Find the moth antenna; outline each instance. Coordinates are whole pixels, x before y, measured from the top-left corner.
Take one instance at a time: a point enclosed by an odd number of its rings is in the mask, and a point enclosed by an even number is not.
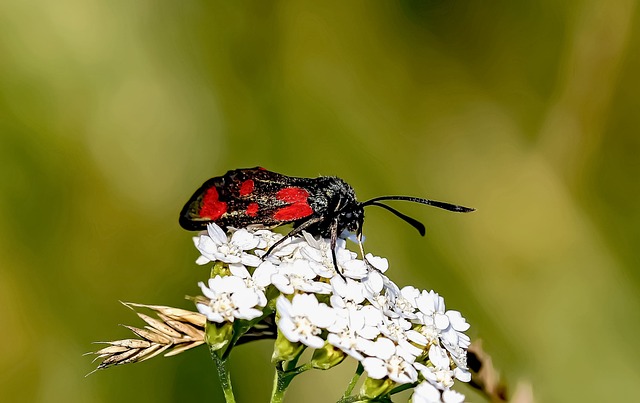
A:
[[[408,201],[428,205],[450,211],[456,212],[460,212],[464,213],[473,211],[476,209],[449,203],[414,197],[406,196],[381,196],[366,201],[362,203],[362,206],[371,205],[383,205],[375,202],[386,200],[395,200]]]
[[[383,208],[391,212],[395,215],[403,220],[415,228],[419,232],[421,236],[424,236],[426,232],[425,226],[417,220],[404,214],[393,208],[387,205],[370,200],[371,201],[364,202],[368,205],[378,206]]]

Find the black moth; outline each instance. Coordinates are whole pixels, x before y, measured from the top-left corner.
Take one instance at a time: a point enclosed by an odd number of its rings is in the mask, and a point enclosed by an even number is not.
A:
[[[257,228],[271,228],[292,222],[294,229],[270,248],[265,256],[287,239],[304,231],[331,239],[334,266],[337,270],[335,247],[338,236],[345,230],[355,233],[358,240],[361,240],[364,220],[364,207],[369,206],[376,206],[384,208],[414,227],[421,235],[425,235],[425,228],[422,223],[381,202],[389,200],[399,200],[424,204],[455,212],[469,212],[475,209],[448,203],[407,196],[386,196],[376,197],[363,202],[357,201],[353,188],[340,178],[325,176],[314,178],[290,177],[258,167],[254,168],[230,170],[225,175],[209,179],[197,190],[182,209],[179,221],[181,226],[188,230],[198,230],[206,228],[207,223],[213,222],[224,228],[230,226],[238,228],[250,226]],[[363,258],[364,254],[361,242],[359,242]]]

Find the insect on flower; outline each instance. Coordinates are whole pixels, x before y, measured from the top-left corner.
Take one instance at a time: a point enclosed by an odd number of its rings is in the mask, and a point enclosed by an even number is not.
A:
[[[399,200],[424,204],[455,212],[469,212],[475,209],[448,203],[407,196],[386,196],[376,197],[363,202],[357,201],[353,188],[339,177],[323,176],[316,178],[303,178],[287,176],[257,167],[255,168],[230,170],[225,175],[209,179],[193,194],[180,213],[179,224],[187,230],[198,230],[206,228],[207,223],[214,222],[219,226],[270,228],[292,223],[294,227],[288,234],[270,248],[265,256],[287,239],[304,231],[331,239],[334,267],[338,267],[335,254],[335,246],[338,237],[345,229],[354,233],[361,242],[364,219],[364,206],[376,206],[384,208],[414,227],[421,235],[425,235],[425,228],[422,223],[381,202],[387,200]],[[362,245],[359,241],[362,254]]]

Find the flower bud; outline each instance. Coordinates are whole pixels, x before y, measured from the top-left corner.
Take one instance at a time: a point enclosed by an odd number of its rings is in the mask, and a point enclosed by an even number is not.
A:
[[[345,359],[346,355],[342,350],[336,348],[332,345],[326,342],[322,349],[315,349],[311,362],[312,366],[317,369],[326,370],[331,368],[341,363]]]
[[[229,268],[228,264],[225,263],[220,261],[216,261],[212,268],[210,277],[213,278],[217,276],[218,275],[222,276],[222,277],[231,275],[231,272]]]
[[[362,386],[360,390],[360,394],[367,397],[371,399],[381,396],[389,392],[396,386],[395,382],[388,378],[379,379],[375,379],[367,377]]]
[[[287,339],[282,333],[283,332],[278,331],[276,340],[274,344],[274,349],[271,361],[274,364],[284,361],[289,361],[297,357],[300,353],[305,347],[304,345],[298,342],[292,342]]]
[[[205,340],[211,351],[215,351],[221,356],[232,337],[233,333],[233,324],[228,322],[219,324],[220,323],[207,322],[206,327],[206,333]]]

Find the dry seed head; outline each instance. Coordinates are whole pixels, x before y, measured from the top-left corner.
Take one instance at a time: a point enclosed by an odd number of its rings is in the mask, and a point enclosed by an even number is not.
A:
[[[135,311],[135,308],[144,308],[154,311],[158,317],[157,319],[136,311],[137,315],[148,325],[143,329],[130,326],[125,326],[141,339],[127,339],[105,342],[96,342],[102,344],[108,344],[108,346],[97,351],[90,353],[96,355],[96,359],[102,359],[96,370],[107,368],[113,366],[144,361],[163,353],[167,356],[173,356],[204,343],[204,326],[207,319],[200,313],[170,307],[129,303],[122,303],[126,306]]]

